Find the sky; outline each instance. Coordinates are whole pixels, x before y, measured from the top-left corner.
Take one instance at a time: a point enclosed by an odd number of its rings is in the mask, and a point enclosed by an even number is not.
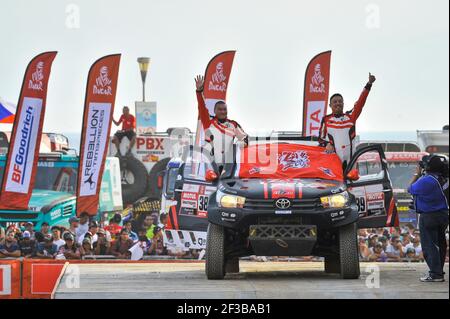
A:
[[[140,56],[150,56],[151,63],[146,85],[147,100],[158,101],[158,130],[164,131],[169,127],[183,126],[195,129],[197,115],[194,76],[203,73],[208,62],[215,54],[227,50],[237,50],[227,94],[229,117],[237,121],[249,132],[301,129],[304,74],[309,60],[319,52],[332,49],[330,91],[343,93],[347,109],[351,108],[367,81],[369,71],[377,77],[362,115],[358,121],[357,130],[368,132],[414,131],[418,129],[439,129],[449,121],[449,2],[445,0],[422,1],[408,0],[289,1],[241,0],[215,1],[193,0],[39,0],[0,0],[0,96],[7,101],[17,103],[25,69],[29,61],[40,52],[55,50],[59,52],[54,62],[49,83],[44,131],[80,133],[87,75],[91,64],[101,56],[116,53],[122,54],[116,103],[115,118],[119,117],[122,105],[134,106],[135,101],[141,100],[141,79],[136,59]],[[11,127],[0,125],[0,130]]]

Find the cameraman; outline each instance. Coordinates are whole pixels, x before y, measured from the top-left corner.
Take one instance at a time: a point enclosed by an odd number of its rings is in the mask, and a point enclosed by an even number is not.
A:
[[[448,161],[445,157],[438,155],[430,155],[423,158],[418,167],[415,175],[408,190],[412,196],[413,194],[416,211],[419,215],[419,226],[421,238],[421,244],[425,260],[429,268],[429,273],[419,279],[423,282],[444,282],[444,266],[447,246],[446,242],[445,233],[449,223],[448,215],[449,211],[448,200],[445,194],[448,190]]]

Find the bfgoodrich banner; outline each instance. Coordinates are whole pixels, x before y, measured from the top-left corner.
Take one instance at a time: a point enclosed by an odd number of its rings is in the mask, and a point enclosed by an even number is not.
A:
[[[81,142],[80,149],[80,160],[77,189],[77,215],[86,212],[92,215],[96,214],[98,209],[99,195],[104,167],[105,165],[106,153],[114,108],[120,60],[120,55],[110,55],[100,59],[93,64],[89,72],[83,121]]]
[[[0,209],[27,210],[29,202],[33,189],[41,139],[47,92],[47,87],[53,61],[56,56],[57,52],[46,52],[35,57],[29,64],[25,73],[15,118],[2,186],[0,197]]]

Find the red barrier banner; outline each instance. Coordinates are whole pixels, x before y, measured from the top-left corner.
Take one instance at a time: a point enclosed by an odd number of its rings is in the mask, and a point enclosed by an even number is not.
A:
[[[77,207],[76,209],[78,217],[82,212],[86,212],[92,216],[97,214],[98,209],[99,195],[109,139],[109,135],[114,107],[117,88],[118,76],[120,60],[121,55],[117,54],[103,57],[95,62],[89,70],[83,120],[80,150],[80,159],[77,189]]]
[[[17,299],[21,297],[20,285],[21,279],[21,260],[0,260],[0,299]]]
[[[320,125],[323,117],[325,116],[328,101],[329,91],[330,65],[331,55],[331,51],[327,51],[319,54],[312,59],[309,63],[305,74],[304,91],[303,114],[303,126],[302,130],[303,136],[319,136]]]
[[[208,64],[205,72],[203,96],[205,100],[205,104],[211,117],[214,117],[214,106],[219,101],[226,101],[227,89],[235,54],[236,51],[227,51],[220,53],[213,57]],[[203,126],[199,118],[198,125],[197,127],[195,145],[203,145],[205,139]]]
[[[26,70],[18,103],[15,117],[13,127],[0,196],[0,209],[9,210],[27,210],[32,191],[34,184],[42,132],[46,104],[48,80],[50,76],[52,63],[58,52],[47,52],[38,55],[30,62]]]
[[[22,289],[22,294],[23,298],[28,299],[44,298],[47,299],[51,298],[52,293],[60,278],[64,269],[66,262],[65,260],[55,260],[51,259],[47,260],[40,259],[36,260],[32,259],[24,259],[23,262]]]

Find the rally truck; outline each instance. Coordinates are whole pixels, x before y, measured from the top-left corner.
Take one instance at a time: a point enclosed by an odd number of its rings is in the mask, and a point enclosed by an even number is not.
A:
[[[382,146],[388,163],[388,167],[393,187],[394,198],[396,202],[399,215],[400,226],[410,222],[417,227],[417,215],[413,203],[413,198],[408,192],[408,188],[419,163],[425,155],[429,155],[429,153],[421,151],[419,146],[416,142],[406,141],[408,142],[396,141],[361,141],[356,148],[357,150],[363,147],[378,144]],[[371,165],[378,165],[376,159],[371,158],[371,154],[361,157]],[[360,198],[359,201],[363,204],[366,202],[367,198]]]
[[[157,179],[161,172],[165,170],[167,165],[171,158],[179,156],[181,151],[184,146],[192,144],[193,139],[193,135],[188,128],[169,128],[166,132],[144,133],[136,135],[136,142],[129,156],[125,156],[129,143],[128,137],[124,137],[120,146],[120,160],[122,191],[122,197],[124,205],[133,204],[144,197],[152,199],[157,199],[161,198],[161,190],[157,186]],[[118,153],[116,148],[112,142],[110,142],[109,151],[109,156],[114,156]]]
[[[44,133],[41,145],[34,188],[33,188],[28,210],[0,210],[0,225],[5,226],[12,224],[20,224],[24,222],[32,222],[38,230],[44,221],[51,225],[69,226],[68,219],[76,215],[76,189],[79,158],[74,154],[68,154],[68,140],[63,135],[57,134]],[[106,213],[122,209],[120,179],[119,159],[115,158],[107,158],[101,187],[100,196],[99,212]],[[6,159],[6,151],[0,157],[0,181],[2,181],[5,169]],[[6,137],[10,135],[3,132],[1,136]],[[96,218],[100,219],[103,217],[100,213]],[[4,142],[3,146],[7,149],[7,144]]]
[[[380,145],[367,146],[356,152],[346,169],[342,171],[342,164],[336,154],[327,154],[323,148],[314,143],[299,140],[293,141],[280,141],[259,143],[242,149],[237,148],[234,162],[226,165],[221,173],[212,159],[207,162],[208,154],[201,154],[208,164],[205,168],[205,181],[190,182],[201,187],[213,187],[217,190],[210,195],[207,210],[208,225],[205,268],[208,279],[223,279],[227,272],[235,272],[239,270],[239,257],[252,255],[265,256],[320,256],[325,258],[325,271],[331,273],[340,273],[341,278],[348,279],[358,278],[360,274],[357,235],[357,228],[372,228],[398,225],[398,219],[386,157]],[[380,165],[375,166],[361,158],[372,153]],[[363,208],[357,199],[362,197],[368,199]]]

